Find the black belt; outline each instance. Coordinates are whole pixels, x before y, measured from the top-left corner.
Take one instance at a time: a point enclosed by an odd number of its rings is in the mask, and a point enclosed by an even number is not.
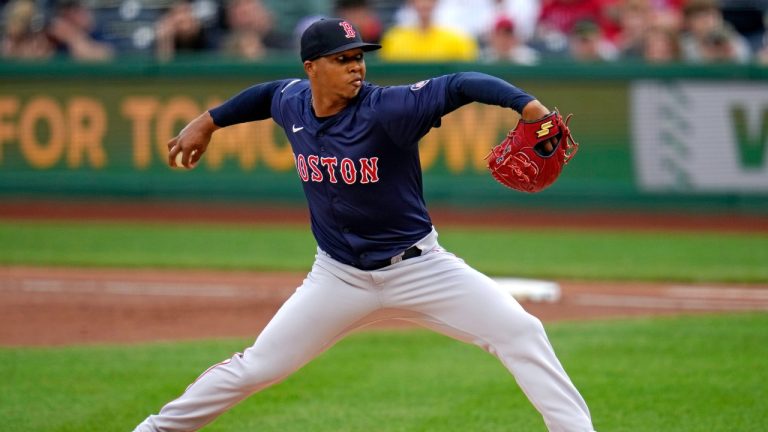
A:
[[[371,263],[370,264],[360,268],[364,270],[377,270],[407,259],[421,256],[422,250],[415,246],[412,246],[404,251],[403,253],[391,258],[387,260],[376,261]]]

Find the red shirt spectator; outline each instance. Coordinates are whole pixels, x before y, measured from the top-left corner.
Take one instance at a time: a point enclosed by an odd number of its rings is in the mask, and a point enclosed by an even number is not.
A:
[[[570,34],[578,21],[590,21],[599,25],[604,35],[610,39],[618,30],[617,25],[608,18],[610,9],[617,4],[619,0],[544,0],[539,21],[539,29],[543,32],[558,32],[564,35]]]

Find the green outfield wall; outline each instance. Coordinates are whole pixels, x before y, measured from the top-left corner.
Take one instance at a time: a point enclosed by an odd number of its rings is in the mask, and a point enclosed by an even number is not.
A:
[[[677,67],[652,67],[644,65],[589,65],[555,64],[533,67],[462,64],[426,65],[391,65],[369,61],[368,81],[384,85],[409,83],[450,72],[476,70],[497,75],[531,92],[548,105],[575,114],[570,124],[581,149],[555,186],[537,195],[514,194],[495,183],[485,171],[484,156],[518,120],[510,110],[478,104],[469,105],[451,114],[421,142],[425,192],[429,203],[460,206],[505,205],[677,208],[768,212],[768,69],[755,66]],[[241,125],[218,131],[202,164],[191,172],[167,168],[165,143],[188,121],[249,85],[272,79],[303,76],[297,61],[252,64],[224,63],[199,59],[167,64],[128,61],[95,65],[64,63],[4,63],[0,65],[0,194],[5,197],[103,197],[246,200],[256,202],[301,202],[302,194],[290,148],[282,131],[271,120]]]

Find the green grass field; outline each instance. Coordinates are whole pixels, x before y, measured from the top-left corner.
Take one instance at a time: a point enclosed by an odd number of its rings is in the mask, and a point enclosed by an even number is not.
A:
[[[543,423],[499,362],[479,349],[424,331],[401,332],[366,332],[352,335],[281,384],[253,396],[204,430],[211,431],[265,431],[283,432],[344,431],[545,431]],[[549,335],[560,358],[590,405],[597,430],[618,432],[665,431],[686,432],[715,431],[765,431],[768,420],[768,370],[764,365],[768,354],[768,314],[755,314],[558,324],[548,326]],[[83,347],[32,349],[0,349],[0,371],[4,378],[0,390],[0,416],[4,432],[53,431],[126,431],[180,392],[204,369],[250,343],[246,339],[125,346]]]
[[[768,279],[768,233],[650,232],[583,230],[458,229],[441,230],[439,242],[479,270],[492,275],[511,275],[548,278],[638,280],[765,283]],[[311,266],[316,246],[307,227],[281,226],[100,223],[90,222],[40,222],[0,221],[0,243],[14,246],[0,249],[0,264],[31,264],[35,265],[199,268],[306,271]]]
[[[205,429],[209,431],[406,431],[544,431],[543,422],[499,362],[479,349],[424,331],[377,331],[354,334],[284,382],[249,399]],[[654,319],[636,319],[550,324],[547,328],[557,354],[589,404],[598,431],[768,431],[768,314],[755,313]],[[251,344],[247,339],[115,346],[79,346],[59,348],[0,348],[0,431],[126,431],[182,391],[202,370]],[[599,280],[604,279],[768,283],[768,235],[756,234],[494,230],[442,229],[440,242],[479,269],[490,274]],[[314,244],[307,229],[285,226],[242,226],[0,221],[0,265],[17,264],[32,265],[307,270],[312,260]]]

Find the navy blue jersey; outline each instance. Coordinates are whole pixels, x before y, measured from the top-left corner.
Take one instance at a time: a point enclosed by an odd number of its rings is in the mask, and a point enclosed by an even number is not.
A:
[[[248,121],[271,118],[283,128],[292,146],[296,168],[309,205],[312,231],[320,248],[339,261],[361,268],[392,257],[411,246],[430,232],[432,225],[423,196],[418,141],[434,126],[438,126],[441,117],[467,103],[477,101],[509,107],[519,111],[534,98],[500,79],[477,73],[460,73],[440,77],[407,86],[383,87],[365,83],[358,95],[340,112],[328,118],[317,118],[312,108],[309,82],[303,79],[275,81],[251,87],[210,112],[216,124],[222,126]]]

